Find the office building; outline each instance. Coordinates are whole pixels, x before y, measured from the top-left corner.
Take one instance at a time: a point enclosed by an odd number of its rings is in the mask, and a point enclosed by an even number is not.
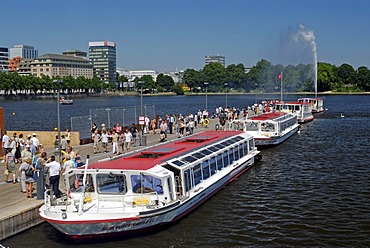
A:
[[[23,45],[16,45],[12,48],[10,48],[9,58],[11,59],[17,57],[31,59],[38,57],[38,50],[35,50],[33,46]]]
[[[89,61],[85,59],[78,57],[72,56],[68,56],[56,54],[45,54],[39,57],[38,57],[31,62],[31,75],[38,77],[42,77],[43,75],[51,77],[61,76],[59,77],[72,76],[74,79],[81,76],[89,79],[93,78],[93,68]]]
[[[98,77],[101,82],[110,83],[116,83],[116,45],[114,42],[106,41],[99,41],[97,42],[89,42],[89,58],[90,62],[93,66],[93,70],[94,76]]]
[[[73,49],[74,50],[68,50],[64,52],[63,51],[63,55],[67,56],[71,56],[83,58],[87,60],[87,53],[82,51]]]
[[[9,53],[9,49],[5,47],[0,47],[0,71],[8,71],[8,65]]]
[[[225,67],[225,57],[223,56],[218,55],[214,56],[215,55],[208,55],[210,56],[205,56],[205,65],[206,65],[212,62],[219,63],[224,67]]]

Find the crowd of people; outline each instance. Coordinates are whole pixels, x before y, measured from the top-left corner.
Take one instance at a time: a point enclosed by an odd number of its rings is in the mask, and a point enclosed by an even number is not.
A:
[[[4,177],[6,183],[11,183],[15,184],[20,183],[21,187],[20,188],[22,193],[25,193],[27,198],[34,198],[33,192],[34,188],[33,184],[36,180],[43,183],[45,188],[49,188],[52,189],[54,196],[58,198],[62,195],[59,189],[59,182],[62,175],[72,167],[78,167],[83,165],[78,151],[73,151],[73,149],[70,145],[70,131],[68,128],[66,134],[62,135],[61,144],[55,143],[56,153],[49,156],[48,155],[43,146],[39,141],[36,133],[28,135],[26,139],[23,138],[23,133],[18,135],[15,133],[10,137],[5,130],[2,140],[2,143],[4,158],[1,162],[5,164]],[[56,155],[61,150],[64,159],[59,163],[56,159]],[[39,174],[35,172],[39,170]]]

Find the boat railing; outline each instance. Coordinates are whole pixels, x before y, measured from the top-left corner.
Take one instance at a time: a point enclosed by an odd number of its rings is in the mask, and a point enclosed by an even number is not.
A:
[[[45,190],[44,195],[44,203],[46,208],[49,209],[52,205],[53,204],[51,191],[52,190],[49,189]]]
[[[150,192],[148,193],[135,194],[115,195],[99,194],[98,197],[98,201],[97,205],[98,211],[104,209],[122,208],[123,213],[124,209],[128,207],[144,207],[153,208],[157,206],[158,206],[159,200],[159,196],[157,192]],[[102,202],[112,203],[114,202],[118,202],[123,204],[121,205],[113,204],[101,206]]]

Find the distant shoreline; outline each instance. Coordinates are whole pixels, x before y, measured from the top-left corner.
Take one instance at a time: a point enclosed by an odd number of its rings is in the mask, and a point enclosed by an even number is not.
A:
[[[71,98],[76,98],[95,97],[118,96],[140,96],[140,94],[136,92],[108,92],[106,93],[98,93],[86,95],[87,94],[72,94],[68,96]],[[4,96],[0,96],[0,101],[13,100],[22,100],[45,99],[52,99],[56,98],[56,95],[49,94],[51,95],[18,95]],[[369,95],[370,92],[332,92],[318,92],[317,94],[318,96],[325,95]],[[228,92],[227,95],[262,95],[260,94],[267,95],[277,95],[281,93],[279,92],[270,93],[264,92],[265,93],[259,92]],[[143,97],[170,96],[175,96],[178,94],[171,92],[163,93],[142,94]],[[310,92],[288,92],[283,95],[313,95],[316,93]],[[196,96],[201,95],[203,96],[207,94],[204,92],[195,93],[185,92],[183,96]],[[225,95],[225,92],[208,92],[207,95]]]

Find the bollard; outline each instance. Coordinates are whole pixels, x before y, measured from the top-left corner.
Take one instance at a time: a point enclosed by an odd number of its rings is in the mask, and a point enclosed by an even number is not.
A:
[[[39,200],[43,200],[44,198],[45,181],[44,178],[44,169],[42,165],[41,166],[36,168],[37,169],[36,174],[37,172],[37,199]]]

